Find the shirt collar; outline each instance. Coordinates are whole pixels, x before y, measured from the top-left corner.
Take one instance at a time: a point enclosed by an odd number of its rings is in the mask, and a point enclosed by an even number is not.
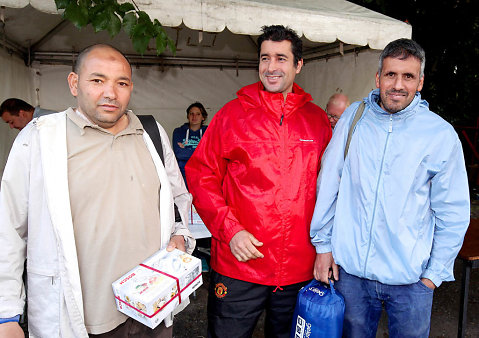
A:
[[[67,110],[67,115],[70,120],[77,126],[81,129],[81,135],[85,134],[85,128],[91,128],[102,132],[109,133],[110,132],[93,123],[80,111],[76,107],[71,109]],[[136,116],[131,110],[127,110],[126,113],[128,117],[129,123],[127,127],[122,131],[115,136],[130,134],[143,134],[144,130],[142,125],[140,121]]]

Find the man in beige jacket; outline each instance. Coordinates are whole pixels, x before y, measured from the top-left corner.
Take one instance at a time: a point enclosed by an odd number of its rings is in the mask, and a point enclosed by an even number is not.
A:
[[[187,228],[187,214],[191,201],[164,130],[159,126],[165,160],[163,165],[150,138],[135,115],[127,109],[133,87],[130,64],[120,52],[108,45],[96,45],[88,48],[80,54],[74,71],[68,75],[69,90],[77,99],[78,106],[57,114],[40,117],[21,131],[14,144],[2,180],[0,197],[0,337],[22,337],[23,333],[18,323],[18,316],[23,310],[25,295],[22,279],[24,262],[27,257],[29,335],[36,337],[117,337],[127,332],[138,332],[133,337],[172,337],[171,318],[152,330],[117,311],[110,283],[162,247],[193,250],[194,240]],[[175,222],[174,202],[181,213],[182,222]]]

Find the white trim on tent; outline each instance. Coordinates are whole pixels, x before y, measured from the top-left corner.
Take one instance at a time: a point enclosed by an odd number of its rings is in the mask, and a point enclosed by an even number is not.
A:
[[[158,19],[164,26],[175,27],[179,26],[183,23],[191,29],[209,32],[220,32],[227,28],[235,34],[254,35],[259,35],[262,25],[280,24],[286,25],[294,29],[300,36],[304,35],[309,41],[328,43],[338,40],[348,44],[363,46],[369,45],[371,49],[383,49],[387,43],[398,38],[411,38],[412,27],[408,24],[367,9],[344,0],[230,0],[135,0],[138,7],[148,13],[150,17]],[[0,0],[0,5],[15,8],[23,8],[29,4],[41,11],[49,13],[57,13],[54,0]]]

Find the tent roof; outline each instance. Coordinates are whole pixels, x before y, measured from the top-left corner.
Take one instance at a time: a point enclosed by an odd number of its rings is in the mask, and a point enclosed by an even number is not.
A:
[[[339,52],[339,42],[355,47],[368,46],[373,49],[383,49],[387,43],[398,38],[411,37],[412,26],[344,0],[199,0],[134,0],[139,8],[160,21],[163,26],[172,27],[166,31],[178,44],[177,59],[192,57],[233,59],[238,60],[256,60],[255,36],[260,34],[262,25],[280,24],[291,27],[303,38],[306,57],[309,49],[310,55],[329,49],[334,48]],[[17,47],[25,52],[29,48],[31,57],[38,59],[42,52],[77,52],[86,46],[96,42],[104,42],[110,39],[104,31],[95,35],[90,27],[83,28],[81,33],[70,23],[62,20],[56,9],[54,0],[0,0],[0,5],[6,7],[3,11],[5,19],[4,34],[11,47]],[[136,54],[133,50],[127,36],[121,34],[111,43],[128,54]],[[341,43],[341,53],[345,51]],[[207,32],[201,35],[197,31]],[[198,47],[193,52],[191,47]],[[154,50],[148,54],[154,55]]]

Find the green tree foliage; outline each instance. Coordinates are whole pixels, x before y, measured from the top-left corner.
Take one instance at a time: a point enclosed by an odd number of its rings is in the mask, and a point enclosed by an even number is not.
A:
[[[166,33],[160,22],[156,19],[152,21],[147,13],[139,10],[137,6],[133,3],[127,2],[120,4],[115,0],[55,0],[57,9],[62,9],[64,18],[70,21],[79,29],[89,24],[91,24],[96,32],[103,31],[107,31],[112,38],[118,34],[122,28],[128,35],[132,41],[134,49],[139,53],[143,55],[152,39],[154,39],[156,44],[156,51],[158,55],[164,52],[167,46],[174,54],[176,50],[174,41],[169,38]]]
[[[479,96],[479,0],[437,0],[431,1],[415,0],[390,1],[386,0],[348,0],[350,1],[402,21],[406,21],[412,25],[412,38],[420,44],[426,51],[426,58],[425,83],[421,96],[429,102],[431,110],[439,114],[452,123],[458,125],[475,125],[478,116],[479,106],[476,100]]]

